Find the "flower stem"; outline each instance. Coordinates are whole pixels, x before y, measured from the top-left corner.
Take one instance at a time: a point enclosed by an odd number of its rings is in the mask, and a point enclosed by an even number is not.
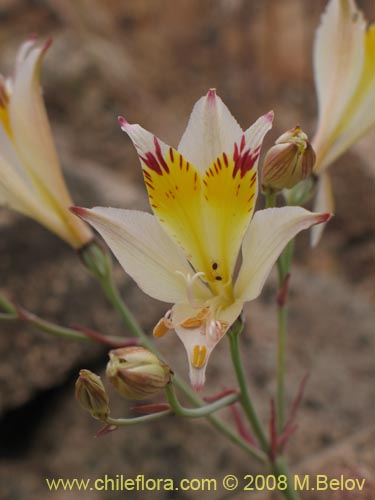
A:
[[[284,425],[285,403],[285,353],[287,337],[287,282],[294,252],[294,240],[291,240],[286,247],[278,259],[277,263],[278,275],[278,323],[277,346],[277,383],[276,406],[276,413],[277,429],[280,434],[283,430]],[[267,208],[272,208],[276,206],[276,200],[277,194],[268,190],[265,194]]]
[[[2,309],[2,311],[6,313],[13,314],[16,312],[14,307],[5,297],[0,295],[0,309]]]
[[[280,434],[282,432],[284,424],[284,411],[285,389],[284,391],[285,383],[285,355],[286,333],[286,318],[287,312],[285,306],[279,306],[278,313],[278,326],[277,349],[277,378],[276,415],[277,429]]]
[[[235,393],[224,397],[210,404],[200,407],[191,409],[182,406],[177,397],[173,387],[171,384],[166,386],[165,391],[168,401],[174,413],[177,415],[190,418],[198,418],[207,416],[215,412],[220,409],[232,404],[238,400],[239,395]]]
[[[238,319],[231,328],[228,333],[230,344],[230,348],[233,365],[235,370],[241,393],[240,396],[240,401],[243,409],[251,425],[254,432],[257,437],[261,447],[265,453],[268,453],[269,449],[268,441],[262,425],[257,415],[251,399],[246,377],[240,355],[239,336],[243,329],[243,324],[242,320]]]
[[[122,426],[126,426],[135,425],[157,420],[164,417],[172,414],[172,410],[166,410],[161,412],[151,414],[138,417],[128,418],[114,418],[108,417],[105,421],[108,425]]]
[[[287,500],[298,500],[301,498],[293,487],[293,481],[289,473],[287,465],[283,457],[279,456],[276,460],[272,465],[272,470],[276,477],[282,476],[286,476],[287,480],[287,486],[285,490],[281,492]]]

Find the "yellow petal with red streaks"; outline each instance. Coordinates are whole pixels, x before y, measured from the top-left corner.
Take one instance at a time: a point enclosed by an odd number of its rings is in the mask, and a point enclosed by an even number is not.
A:
[[[203,178],[203,207],[206,241],[206,251],[210,269],[206,278],[210,281],[218,281],[224,283],[231,280],[233,270],[239,251],[242,239],[253,213],[257,195],[257,165],[261,146],[264,135],[271,127],[273,115],[270,113],[261,117],[242,136],[239,143],[235,143],[231,154],[225,152],[209,167]]]
[[[122,128],[132,140],[136,148],[141,161],[145,183],[147,187],[151,208],[163,226],[178,244],[183,248],[187,257],[196,269],[201,271],[204,266],[204,253],[205,239],[203,233],[201,217],[201,175],[178,151],[168,146],[137,124],[129,124],[124,119],[120,119]]]

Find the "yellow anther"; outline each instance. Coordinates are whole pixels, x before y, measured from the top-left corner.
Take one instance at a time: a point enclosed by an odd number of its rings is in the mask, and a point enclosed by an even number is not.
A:
[[[181,323],[182,328],[191,329],[199,328],[209,313],[209,307],[206,307],[201,310],[200,310],[196,316],[189,318],[188,318]]]
[[[209,312],[209,307],[205,307],[196,315],[197,319],[203,320],[208,316]]]
[[[181,324],[182,327],[188,329],[194,329],[200,327],[202,323],[202,320],[197,317],[191,317],[193,318],[189,318],[183,321]]]
[[[225,332],[227,329],[229,325],[229,323],[225,321],[221,321],[220,319],[219,324],[220,322],[222,332]]]
[[[160,338],[167,334],[170,329],[166,324],[165,319],[166,318],[161,318],[156,325],[153,330],[153,336],[156,338]]]
[[[194,367],[199,369],[200,367],[201,369],[204,364],[206,359],[207,351],[206,346],[203,346],[195,345],[193,349],[192,357],[191,362]]]

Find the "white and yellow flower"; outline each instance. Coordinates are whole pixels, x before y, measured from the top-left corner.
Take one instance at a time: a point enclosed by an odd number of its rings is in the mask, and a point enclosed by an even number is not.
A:
[[[353,0],[331,0],[328,5],[316,34],[314,49],[314,73],[318,100],[319,116],[317,130],[312,144],[317,156],[314,171],[319,177],[318,192],[315,206],[316,210],[333,211],[334,203],[330,179],[326,171],[327,167],[352,145],[375,126],[375,24],[368,27],[363,15]],[[324,225],[313,228],[313,244],[318,244]]]
[[[13,77],[5,80],[0,74],[0,203],[31,217],[59,236],[75,248],[79,248],[92,239],[92,233],[88,226],[68,212],[72,202],[61,172],[40,88],[39,75],[41,62],[50,42],[40,45],[33,39],[22,45],[18,53],[15,70]]]
[[[157,338],[173,328],[185,346],[189,361],[191,382],[197,389],[204,383],[206,366],[211,352],[240,314],[244,304],[258,296],[273,265],[288,241],[303,229],[327,220],[330,214],[314,214],[300,207],[260,210],[253,216],[257,193],[257,165],[263,137],[271,127],[273,114],[268,112],[244,133],[214,90],[210,91],[196,103],[186,130],[177,149],[168,146],[138,125],[121,120],[122,129],[131,137],[139,155],[152,209],[155,215],[137,211],[98,207],[91,210],[76,207],[75,213],[93,225],[104,238],[124,268],[145,293],[157,299],[175,304],[155,328],[154,333]]]

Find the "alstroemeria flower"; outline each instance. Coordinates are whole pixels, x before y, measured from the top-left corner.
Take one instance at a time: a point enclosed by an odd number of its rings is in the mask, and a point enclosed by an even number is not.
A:
[[[256,299],[274,263],[288,241],[303,229],[327,220],[328,214],[313,214],[300,207],[260,210],[253,216],[257,193],[257,165],[263,137],[271,127],[273,114],[268,112],[244,133],[214,90],[210,91],[196,103],[186,130],[177,149],[168,146],[138,125],[132,125],[121,119],[122,128],[131,138],[138,152],[154,216],[143,212],[110,208],[74,209],[76,213],[89,222],[99,231],[124,268],[145,293],[157,299],[175,304],[158,324],[153,333],[158,337],[173,328],[185,346],[189,361],[191,382],[197,389],[204,383],[206,366],[211,352],[240,314],[245,302]],[[242,261],[236,277],[235,269],[241,252]]]
[[[41,93],[39,78],[40,65],[44,54],[50,44],[49,42],[38,45],[34,39],[23,44],[18,53],[14,76],[5,80],[0,74],[0,203],[33,218],[66,241],[75,248],[81,247],[93,237],[89,227],[69,212],[72,202],[61,172],[48,121]]]
[[[375,126],[375,25],[373,24],[368,28],[362,13],[353,0],[331,0],[328,5],[316,34],[314,49],[314,72],[318,99],[319,115],[317,131],[312,143],[317,156],[314,170],[319,176],[318,192],[315,207],[318,211],[333,211],[334,205],[330,180],[326,171],[327,167],[352,145]],[[318,244],[324,225],[313,227],[313,244]]]

